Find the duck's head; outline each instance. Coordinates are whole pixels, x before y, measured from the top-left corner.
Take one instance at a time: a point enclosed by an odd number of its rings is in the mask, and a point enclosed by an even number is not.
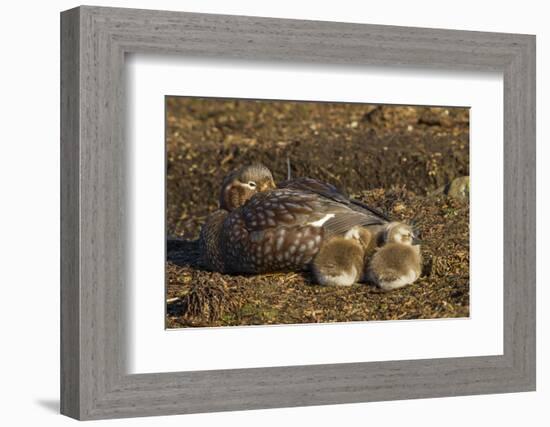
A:
[[[230,211],[241,206],[256,193],[276,188],[271,171],[262,164],[254,164],[243,167],[228,174],[223,181],[220,197],[220,208]]]
[[[419,245],[421,242],[412,226],[401,222],[392,222],[387,224],[384,235],[384,243],[399,243],[409,245]]]

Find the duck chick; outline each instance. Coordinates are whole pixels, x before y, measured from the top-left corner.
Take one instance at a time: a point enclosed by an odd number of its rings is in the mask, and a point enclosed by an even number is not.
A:
[[[360,281],[363,277],[365,253],[372,239],[371,233],[365,228],[356,226],[352,228],[343,236],[336,236],[331,238],[321,247],[312,264],[312,270],[317,282],[322,285],[343,286],[349,286]]]
[[[374,254],[368,266],[366,276],[369,281],[371,281],[384,290],[391,290],[403,287],[414,282],[420,276],[422,260],[420,250],[420,241],[415,234],[411,226],[398,222],[391,222],[386,227],[382,236],[383,244]]]

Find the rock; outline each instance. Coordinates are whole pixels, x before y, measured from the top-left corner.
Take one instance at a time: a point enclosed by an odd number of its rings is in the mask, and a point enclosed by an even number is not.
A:
[[[470,186],[469,181],[469,176],[465,176],[456,178],[449,183],[445,185],[438,188],[429,194],[434,195],[445,194],[451,197],[458,199],[468,199]]]
[[[468,199],[469,197],[470,184],[469,180],[469,176],[464,176],[454,179],[450,184],[446,192],[448,196],[453,197],[459,199]]]

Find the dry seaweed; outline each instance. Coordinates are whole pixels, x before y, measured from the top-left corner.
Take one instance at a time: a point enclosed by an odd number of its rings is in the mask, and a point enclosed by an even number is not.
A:
[[[469,205],[467,200],[455,199],[434,190],[451,182],[454,178],[468,174],[468,109],[422,108],[332,104],[228,101],[206,102],[199,99],[169,98],[167,140],[167,230],[169,236],[180,239],[169,244],[167,270],[167,327],[210,326],[440,318],[469,316]],[[398,220],[415,220],[422,236],[424,264],[422,277],[411,286],[392,292],[381,292],[371,285],[358,285],[347,288],[323,287],[313,284],[308,273],[277,274],[252,276],[226,275],[206,271],[200,266],[196,238],[206,215],[217,207],[221,179],[226,172],[243,164],[260,161],[272,168],[277,181],[285,177],[287,155],[291,159],[294,176],[308,175],[333,183],[359,199],[383,210]]]
[[[168,298],[180,297],[181,301],[170,305],[180,309],[169,309],[167,321],[169,327],[293,323],[331,322],[377,320],[420,319],[451,317],[467,317],[469,313],[469,262],[468,203],[445,196],[417,196],[413,193],[402,189],[363,191],[361,199],[376,206],[385,206],[395,219],[404,220],[415,218],[423,240],[422,250],[424,261],[423,276],[411,286],[391,292],[382,292],[370,285],[359,285],[346,288],[317,286],[308,273],[282,273],[252,276],[224,275],[203,270],[196,264],[177,261],[167,263],[168,289]]]

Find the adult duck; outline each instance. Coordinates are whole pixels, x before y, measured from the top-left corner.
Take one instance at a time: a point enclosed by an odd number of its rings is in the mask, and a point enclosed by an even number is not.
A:
[[[224,273],[260,273],[280,271],[293,271],[306,269],[319,250],[324,239],[344,234],[355,226],[382,226],[390,220],[380,212],[362,203],[352,199],[331,185],[309,178],[302,178],[286,181],[276,187],[270,170],[265,166],[257,164],[244,167],[231,173],[224,179],[220,194],[220,209],[209,216],[202,228],[199,240],[203,262],[207,268]]]

